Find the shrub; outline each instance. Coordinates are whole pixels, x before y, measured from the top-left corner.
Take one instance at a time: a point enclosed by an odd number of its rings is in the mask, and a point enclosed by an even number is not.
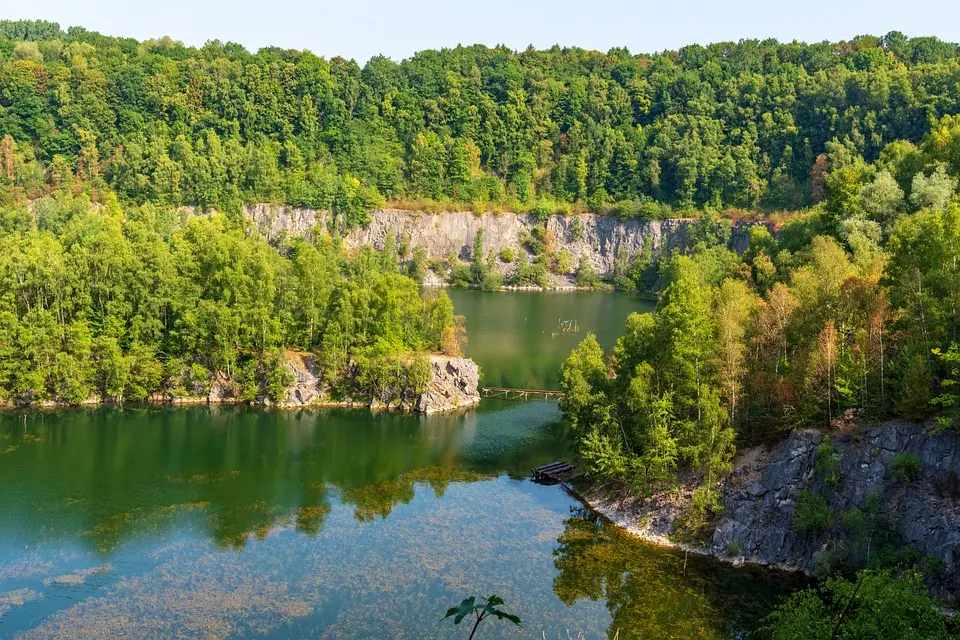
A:
[[[420,284],[422,284],[425,278],[428,264],[427,253],[426,249],[419,247],[413,251],[413,256],[407,266],[407,272],[410,277]]]
[[[573,241],[577,241],[583,239],[584,233],[583,223],[580,217],[575,217],[572,221],[569,228],[570,240]]]
[[[682,539],[701,541],[707,533],[716,516],[724,511],[719,492],[711,490],[704,486],[694,490],[691,495],[691,502],[687,512],[677,521],[677,534]]]
[[[556,255],[555,266],[556,273],[563,275],[571,273],[574,269],[574,263],[572,254],[566,249],[563,249]]]
[[[469,265],[463,264],[457,264],[451,271],[449,277],[449,283],[455,287],[469,287],[473,282],[473,273]]]
[[[793,525],[795,530],[812,535],[824,534],[831,526],[831,515],[824,497],[807,491],[798,492]]]
[[[852,559],[853,550],[849,542],[843,540],[838,541],[832,541],[821,549],[814,553],[813,558],[815,567],[813,572],[816,577],[823,579],[842,571],[850,566]]]
[[[259,362],[255,359],[251,359],[238,366],[237,370],[234,376],[234,381],[237,387],[237,394],[240,399],[249,402],[255,401],[260,391],[259,376]]]
[[[815,467],[817,472],[825,477],[826,482],[832,486],[837,486],[839,479],[837,469],[838,463],[842,455],[837,451],[831,438],[826,436],[818,447]]]
[[[276,403],[282,401],[285,397],[287,388],[293,384],[296,380],[295,375],[285,363],[282,352],[275,351],[268,354],[264,362],[264,373],[267,395],[270,400]]]
[[[555,201],[539,197],[530,210],[531,215],[539,222],[544,222],[553,214],[558,210],[558,206]]]
[[[437,275],[444,275],[448,267],[447,263],[444,259],[437,258],[428,260],[428,268],[432,271]]]
[[[908,482],[912,482],[916,480],[919,475],[919,472],[922,465],[922,461],[918,454],[914,452],[902,452],[897,454],[892,458],[891,465],[894,472],[901,480]]]
[[[499,253],[499,257],[501,261],[508,264],[513,262],[515,258],[515,254],[514,250],[510,247],[503,247]]]
[[[187,387],[192,394],[197,395],[206,395],[210,392],[212,385],[212,377],[210,372],[204,367],[197,363],[193,363],[189,368],[187,375],[188,380]]]
[[[533,264],[529,263],[525,252],[521,251],[516,262],[514,270],[509,278],[510,284],[517,286],[545,286],[547,281],[547,270],[541,261]]]
[[[491,269],[486,272],[480,286],[483,291],[496,291],[502,289],[504,281],[502,276],[498,271]]]
[[[595,288],[599,283],[599,278],[596,271],[592,266],[585,256],[581,256],[575,275],[575,281],[577,286]]]

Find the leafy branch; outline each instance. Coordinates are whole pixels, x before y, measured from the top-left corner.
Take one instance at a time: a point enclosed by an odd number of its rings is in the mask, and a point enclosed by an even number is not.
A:
[[[442,619],[444,620],[452,616],[454,617],[454,624],[458,625],[466,618],[473,614],[475,621],[467,640],[472,640],[481,622],[491,616],[501,620],[507,620],[518,626],[522,626],[521,619],[517,616],[506,612],[496,607],[505,603],[499,596],[492,595],[486,598],[480,598],[478,603],[477,597],[473,596],[465,599],[458,605],[450,608]]]

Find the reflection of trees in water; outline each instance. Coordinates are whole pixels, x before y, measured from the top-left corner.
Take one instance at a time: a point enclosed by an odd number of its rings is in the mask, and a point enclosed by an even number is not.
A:
[[[387,516],[396,505],[412,500],[416,484],[427,484],[440,496],[450,482],[469,482],[540,463],[555,435],[526,407],[493,405],[493,411],[476,410],[442,417],[334,410],[283,412],[237,407],[149,408],[113,408],[45,413],[0,416],[0,500],[0,534],[20,537],[29,542],[80,539],[101,552],[108,552],[132,537],[187,527],[204,533],[221,546],[243,546],[250,537],[263,537],[278,527],[291,526],[305,534],[317,534],[336,499],[354,506],[359,521]]]
[[[554,554],[559,575],[555,578],[554,592],[567,606],[579,599],[605,600],[612,619],[608,631],[609,637],[630,638],[727,638],[750,631],[788,589],[781,581],[782,577],[766,571],[733,568],[701,557],[684,558],[684,554],[646,544],[579,509],[565,524],[565,530],[558,540],[559,545]]]
[[[405,473],[392,480],[382,481],[362,487],[341,491],[341,500],[355,506],[355,518],[361,522],[369,522],[377,517],[386,518],[397,504],[408,504],[414,497],[416,484],[424,484],[432,488],[437,497],[443,497],[451,482],[472,482],[492,478],[495,474],[487,474],[431,465],[426,467]]]

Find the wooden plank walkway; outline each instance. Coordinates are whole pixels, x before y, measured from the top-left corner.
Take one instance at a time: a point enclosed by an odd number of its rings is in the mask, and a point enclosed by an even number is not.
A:
[[[512,388],[492,387],[480,387],[483,397],[523,400],[526,400],[532,397],[541,397],[544,399],[565,397],[566,393],[559,391],[535,389]]]
[[[531,474],[535,482],[552,484],[555,483],[561,483],[571,478],[575,473],[575,468],[566,462],[556,462],[531,469]]]

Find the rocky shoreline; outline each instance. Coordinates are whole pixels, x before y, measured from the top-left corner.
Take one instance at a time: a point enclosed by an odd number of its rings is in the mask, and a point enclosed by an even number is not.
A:
[[[934,592],[953,607],[960,598],[960,434],[932,432],[930,425],[894,421],[863,429],[843,429],[828,433],[812,430],[794,430],[780,444],[748,448],[737,457],[734,470],[723,487],[723,510],[703,545],[683,543],[673,535],[696,478],[681,478],[679,488],[656,494],[645,500],[612,496],[609,487],[586,487],[577,491],[584,502],[607,520],[645,541],[706,555],[734,564],[751,564],[814,575],[819,565],[840,554],[849,561],[862,561],[870,549],[848,542],[856,535],[850,531],[852,516],[874,513],[901,549],[906,549],[931,569],[929,583]],[[827,527],[821,532],[804,532],[796,526],[797,503],[804,491],[823,497],[831,516]],[[824,459],[835,461],[826,469]]]
[[[480,402],[479,385],[479,368],[475,362],[465,357],[429,354],[430,377],[422,393],[401,389],[388,389],[379,396],[367,398],[332,398],[317,370],[315,356],[305,352],[286,351],[284,364],[292,375],[293,382],[286,390],[282,401],[273,402],[263,394],[252,401],[246,401],[233,394],[231,378],[222,372],[215,372],[207,393],[191,393],[176,395],[169,391],[154,393],[145,400],[145,404],[190,406],[203,405],[232,405],[246,404],[284,409],[320,408],[326,407],[363,408],[374,410],[395,410],[432,414],[454,411],[475,405]],[[77,404],[51,400],[22,404],[8,404],[5,408],[53,409],[118,404],[114,399],[92,396],[85,401]]]

